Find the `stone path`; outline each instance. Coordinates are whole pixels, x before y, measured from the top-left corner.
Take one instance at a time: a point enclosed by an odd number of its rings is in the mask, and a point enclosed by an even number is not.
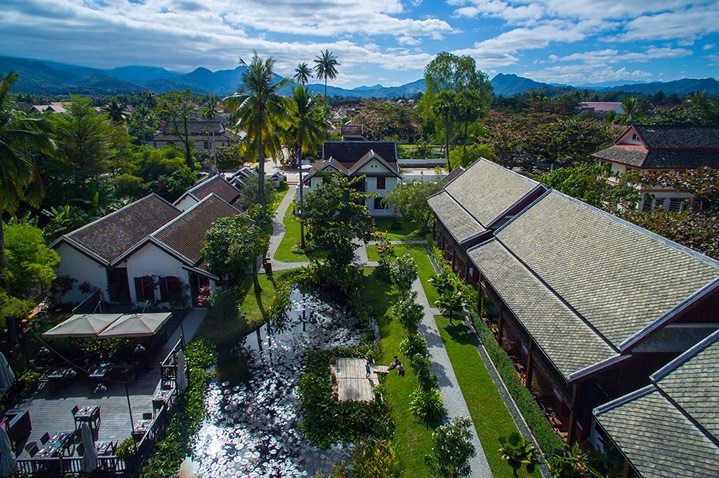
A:
[[[434,316],[441,315],[439,309],[430,306],[420,280],[416,279],[413,285],[412,289],[417,292],[417,303],[425,307],[425,315],[417,331],[426,337],[430,355],[433,365],[432,370],[437,376],[439,384],[439,390],[442,396],[447,413],[448,418],[462,416],[472,419],[460,388],[437,325]],[[470,461],[473,478],[484,478],[493,476],[475,429],[471,427],[472,441],[477,453],[475,457]]]

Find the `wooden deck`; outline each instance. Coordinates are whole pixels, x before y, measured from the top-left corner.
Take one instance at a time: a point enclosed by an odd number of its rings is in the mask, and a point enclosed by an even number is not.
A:
[[[387,366],[372,365],[371,370],[370,377],[366,378],[365,360],[356,358],[339,358],[336,364],[331,365],[332,371],[336,377],[338,385],[338,395],[340,401],[371,401],[374,397],[372,392],[373,388],[379,384],[378,377],[378,373],[387,373]]]

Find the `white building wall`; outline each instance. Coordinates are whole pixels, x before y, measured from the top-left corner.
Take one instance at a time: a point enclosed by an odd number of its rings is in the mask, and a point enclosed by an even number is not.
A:
[[[107,295],[107,273],[105,267],[69,245],[62,243],[55,249],[61,260],[55,271],[58,277],[65,276],[70,276],[78,282],[73,283],[72,290],[67,293],[62,300],[68,302],[79,303],[87,298],[89,294],[83,294],[79,289],[79,285],[86,281],[94,288],[98,288],[102,290],[103,294]]]
[[[153,244],[148,244],[130,256],[126,262],[130,291],[131,300],[134,304],[137,299],[137,295],[134,278],[146,276],[156,276],[159,280],[159,277],[173,276],[178,277],[184,285],[189,285],[189,272],[182,267],[183,263],[178,260]],[[155,291],[155,296],[159,301],[160,293],[158,284]]]

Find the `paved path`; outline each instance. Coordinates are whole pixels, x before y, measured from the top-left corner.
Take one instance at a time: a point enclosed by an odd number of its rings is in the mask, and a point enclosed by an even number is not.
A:
[[[417,292],[417,303],[425,307],[425,315],[418,329],[420,333],[426,337],[430,355],[433,364],[432,371],[438,376],[439,390],[442,396],[448,417],[462,416],[472,419],[460,388],[437,325],[434,316],[441,314],[438,308],[430,307],[420,280],[418,278],[413,284],[413,290]],[[473,478],[484,478],[493,476],[485,455],[480,441],[473,425],[471,429],[472,435],[472,442],[475,447],[477,454],[470,462]]]

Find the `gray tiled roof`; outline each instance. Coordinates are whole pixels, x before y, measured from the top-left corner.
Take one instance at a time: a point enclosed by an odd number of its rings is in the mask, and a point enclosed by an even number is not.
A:
[[[213,222],[219,218],[231,216],[240,212],[217,196],[212,194],[188,210],[161,229],[151,235],[173,250],[179,253],[186,258],[194,265],[200,262],[201,258],[200,252],[204,246],[205,234]]]
[[[510,207],[516,203],[532,190],[540,184],[536,182],[484,159],[479,159],[458,176],[445,187],[446,191],[484,226],[488,225]]]
[[[531,272],[518,261],[495,239],[469,250],[469,256],[517,318],[532,336],[536,343],[568,381],[571,374],[617,355],[616,351],[535,277]]]
[[[719,440],[719,341],[715,338],[719,335],[715,333],[709,345],[695,354],[691,350],[668,366],[669,373],[659,378],[655,378],[658,374],[652,377],[655,384],[679,406],[692,416],[700,425]],[[679,364],[673,367],[674,362]]]
[[[456,241],[460,243],[486,230],[483,226],[466,211],[447,193],[443,191],[427,199],[428,204],[435,213],[444,226],[448,229]]]
[[[592,154],[592,157],[637,167],[641,167],[643,164],[647,156],[647,152],[636,148],[631,148],[614,145]]]
[[[123,254],[154,231],[181,214],[179,210],[155,194],[151,194],[85,226],[65,236],[79,244],[102,258],[109,263]]]
[[[719,149],[719,126],[713,125],[702,126],[696,125],[638,125],[633,125],[634,129],[649,149]]]
[[[218,175],[214,175],[187,191],[199,199],[203,199],[213,193],[228,203],[232,203],[239,195],[239,190],[233,186],[222,176]]]
[[[645,151],[634,148],[615,145],[592,154],[594,158],[606,160],[631,166],[647,168],[695,168],[706,166],[715,168],[719,167],[719,149],[707,150],[655,150]]]
[[[565,195],[552,191],[498,231],[495,236],[551,288],[616,347],[642,330],[705,286],[719,277],[719,267],[716,262]]]
[[[370,150],[374,150],[376,154],[380,156],[389,163],[396,163],[397,159],[396,147],[396,143],[392,141],[326,141],[323,145],[323,160],[327,160],[331,157],[349,166],[353,165],[369,152]]]
[[[719,448],[651,385],[648,393],[629,396],[595,410],[595,415],[598,421],[640,474],[646,478],[701,478],[717,476],[719,468]]]

